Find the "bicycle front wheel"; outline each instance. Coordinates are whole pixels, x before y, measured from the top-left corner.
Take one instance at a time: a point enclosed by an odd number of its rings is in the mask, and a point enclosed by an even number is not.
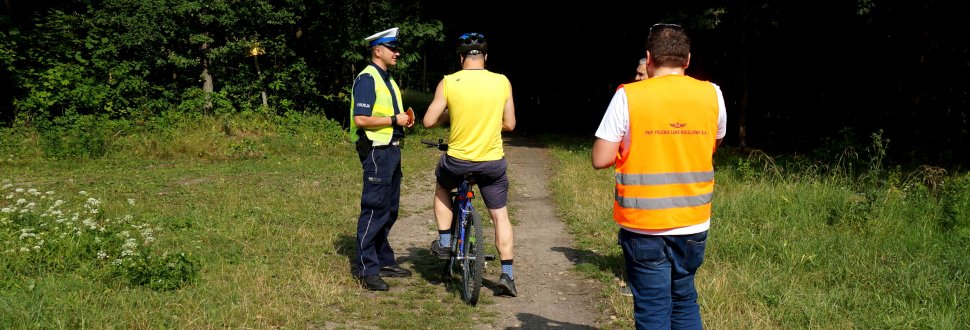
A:
[[[484,247],[484,239],[481,227],[481,218],[477,211],[472,210],[468,215],[470,218],[466,225],[465,232],[466,242],[464,245],[464,257],[461,261],[462,269],[462,298],[471,305],[477,304],[481,287],[485,264]]]

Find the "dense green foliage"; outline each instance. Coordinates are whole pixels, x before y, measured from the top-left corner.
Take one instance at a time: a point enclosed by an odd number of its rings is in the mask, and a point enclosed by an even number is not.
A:
[[[429,92],[441,75],[459,68],[451,46],[455,35],[475,30],[490,35],[489,68],[507,75],[514,86],[521,130],[590,135],[617,85],[630,82],[636,61],[644,55],[643,44],[650,24],[661,21],[683,24],[693,38],[690,75],[720,84],[729,110],[727,145],[762,149],[772,153],[810,154],[816,150],[864,144],[870,134],[878,132],[895,143],[885,156],[897,163],[955,168],[967,165],[970,155],[956,147],[970,144],[969,95],[970,63],[965,55],[970,49],[960,33],[970,29],[964,4],[958,1],[824,1],[810,4],[789,1],[593,2],[561,8],[564,14],[548,16],[548,4],[496,0],[485,6],[462,6],[422,1],[279,1],[257,0],[31,1],[11,0],[0,5],[0,101],[0,126],[35,125],[43,129],[75,122],[80,114],[139,121],[151,118],[251,112],[284,114],[291,111],[325,115],[347,126],[347,98],[353,76],[366,62],[367,52],[361,38],[392,26],[400,26],[404,49],[393,75],[404,88]],[[264,52],[251,57],[254,46]]]
[[[440,21],[421,19],[419,4],[392,4],[387,1],[364,2],[282,1],[251,0],[241,1],[156,0],[136,1],[110,0],[106,1],[77,1],[50,7],[13,2],[10,14],[0,15],[0,55],[5,93],[10,99],[0,106],[4,110],[0,120],[9,123],[52,125],[65,129],[108,118],[144,121],[171,112],[187,116],[197,113],[223,114],[247,111],[281,113],[293,111],[304,113],[321,113],[326,108],[342,116],[355,66],[364,65],[366,53],[362,37],[395,25],[399,27],[411,51],[400,58],[398,69],[399,80],[406,83],[421,72],[413,64],[423,59],[420,50],[442,39]],[[261,92],[268,95],[268,108],[262,108]],[[94,119],[83,119],[85,115],[99,116]]]

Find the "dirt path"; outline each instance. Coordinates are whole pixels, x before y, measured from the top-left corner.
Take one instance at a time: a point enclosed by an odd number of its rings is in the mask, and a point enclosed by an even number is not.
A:
[[[510,186],[510,202],[515,234],[515,276],[519,297],[494,296],[496,282],[500,271],[496,261],[488,265],[481,295],[490,297],[491,303],[481,303],[478,307],[495,312],[495,324],[480,324],[480,329],[592,329],[598,326],[598,313],[594,301],[601,285],[592,280],[583,279],[572,270],[576,258],[572,236],[566,231],[565,224],[556,217],[552,197],[547,189],[552,160],[546,150],[520,138],[507,138],[505,150],[509,164]],[[417,251],[427,250],[430,242],[436,236],[430,204],[433,187],[433,169],[426,169],[419,174],[428,178],[415,185],[402,187],[402,216],[397,223],[426,224],[420,225],[395,226],[390,236],[399,260],[405,267],[415,269],[417,265],[426,262]],[[486,230],[486,241],[495,246],[491,230]],[[446,291],[442,285],[442,294],[455,294]],[[483,217],[488,218],[487,210],[482,210]]]

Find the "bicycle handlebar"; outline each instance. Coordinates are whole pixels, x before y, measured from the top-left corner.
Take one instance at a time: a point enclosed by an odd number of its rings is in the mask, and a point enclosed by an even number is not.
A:
[[[437,142],[426,140],[421,140],[421,143],[428,145],[428,147],[435,147],[440,150],[443,151],[447,151],[448,149],[448,144],[443,142],[443,139],[438,139],[438,141]]]

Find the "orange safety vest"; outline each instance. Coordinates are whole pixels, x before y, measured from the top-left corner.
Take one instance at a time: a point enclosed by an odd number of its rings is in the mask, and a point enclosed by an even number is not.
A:
[[[710,219],[714,179],[712,155],[715,148],[719,108],[715,88],[711,83],[680,75],[668,75],[648,79],[623,86],[628,101],[629,123],[628,135],[629,143],[622,147],[615,164],[616,188],[614,207],[614,220],[620,225],[627,228],[650,230],[670,229],[700,224]]]

